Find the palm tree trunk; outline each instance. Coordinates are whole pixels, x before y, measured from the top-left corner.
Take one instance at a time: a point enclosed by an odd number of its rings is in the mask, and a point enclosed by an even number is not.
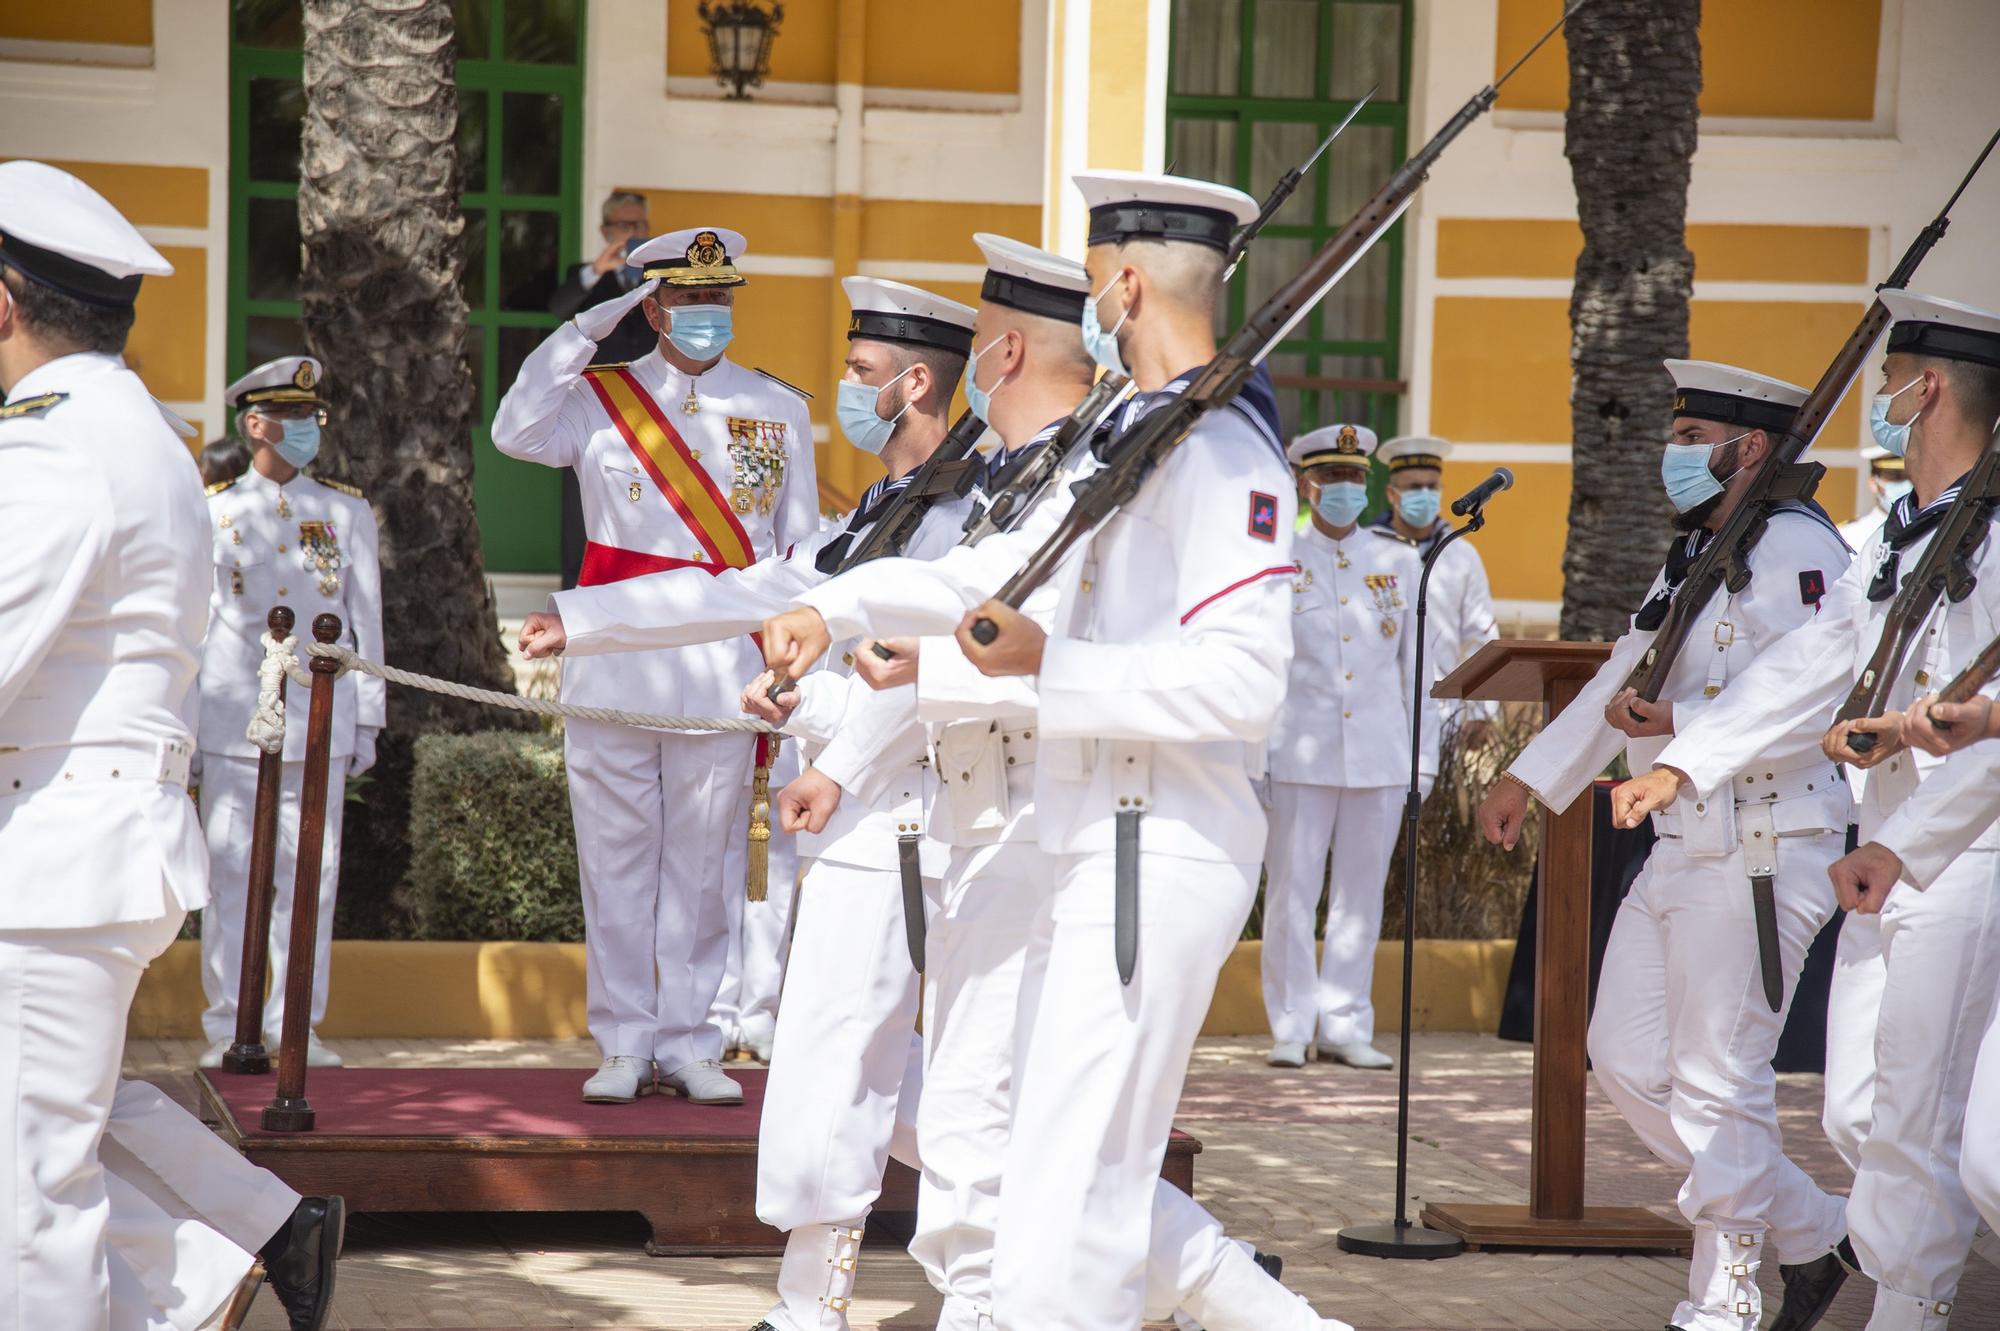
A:
[[[375,507],[380,524],[386,657],[397,666],[489,688],[514,687],[484,575],[473,502],[471,420],[474,386],[465,350],[466,307],[460,288],[463,252],[452,0],[306,0],[304,7],[304,121],[299,204],[304,250],[302,300],[307,346],[324,363],[333,415],[322,474],[358,486]],[[515,716],[438,695],[392,686],[378,763],[361,805],[349,809],[343,857],[342,927],[374,932],[407,863],[408,792],[414,740],[426,733],[513,726]]]
[[[1687,356],[1693,259],[1685,240],[1687,188],[1696,140],[1701,71],[1699,38],[1700,0],[1596,0],[1571,19],[1566,32],[1570,73],[1565,149],[1571,165],[1585,245],[1577,261],[1571,304],[1573,468],[1561,633],[1567,639],[1606,639],[1618,636],[1642,599],[1669,543],[1671,511],[1659,481],[1659,459],[1671,416],[1672,384],[1660,361]]]

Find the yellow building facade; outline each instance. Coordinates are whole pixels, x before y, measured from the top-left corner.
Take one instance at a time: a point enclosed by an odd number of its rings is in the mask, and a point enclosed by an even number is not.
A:
[[[1080,255],[1086,221],[1067,175],[1087,167],[1164,168],[1231,181],[1259,195],[1371,86],[1375,97],[1246,262],[1227,315],[1235,318],[1305,258],[1399,162],[1554,19],[1559,0],[795,0],[786,6],[765,85],[748,102],[724,98],[692,0],[462,0],[461,76],[477,484],[490,569],[528,595],[555,575],[562,516],[554,478],[492,452],[483,428],[515,365],[554,320],[536,305],[560,270],[597,252],[597,205],[615,188],[645,193],[654,228],[727,224],[749,237],[734,356],[814,391],[824,499],[836,507],[858,495],[877,468],[827,430],[846,323],[837,278],[856,272],[915,282],[970,302],[982,273],[971,232],[992,230]],[[1812,383],[1880,281],[2000,119],[2000,85],[1984,67],[2000,44],[2000,7],[1989,0],[1762,0],[1705,6],[1703,123],[1688,207],[1696,263],[1691,353]],[[158,395],[213,434],[223,429],[220,388],[247,364],[296,346],[295,145],[286,153],[299,108],[297,0],[23,0],[0,8],[0,156],[37,156],[74,170],[118,203],[177,266],[173,279],[148,282],[130,356]],[[1273,360],[1293,425],[1348,418],[1457,440],[1448,489],[1505,464],[1520,478],[1479,538],[1504,618],[1528,626],[1553,622],[1569,492],[1568,288],[1580,238],[1561,132],[1567,74],[1559,44],[1542,53],[1448,154],[1398,229]],[[2000,168],[1973,188],[1917,286],[2000,308]],[[1843,519],[1863,500],[1857,451],[1866,434],[1857,393],[1815,451],[1833,469],[1821,497]]]

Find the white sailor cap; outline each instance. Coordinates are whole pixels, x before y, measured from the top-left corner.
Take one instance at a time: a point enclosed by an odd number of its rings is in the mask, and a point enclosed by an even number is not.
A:
[[[270,403],[305,403],[324,406],[326,401],[318,393],[323,377],[323,367],[317,359],[309,356],[293,356],[275,359],[258,366],[228,386],[224,395],[227,406],[233,411]]]
[[[1883,473],[1888,472],[1902,473],[1906,470],[1904,457],[1889,452],[1878,444],[1871,442],[1860,449],[1860,456],[1873,472]]]
[[[1670,359],[1662,362],[1677,386],[1672,410],[1674,417],[1684,416],[1775,432],[1788,429],[1809,391],[1794,384],[1718,362]]]
[[[1180,241],[1205,245],[1226,253],[1236,229],[1254,220],[1260,209],[1255,199],[1238,189],[1205,181],[1158,173],[1108,170],[1080,174],[1072,178],[1089,208],[1089,246],[1133,240]]]
[[[1344,423],[1337,423],[1313,430],[1295,438],[1287,448],[1287,457],[1295,468],[1304,469],[1322,465],[1342,463],[1365,466],[1377,449],[1378,437],[1370,427]]]
[[[1002,305],[1034,315],[1074,323],[1079,321],[1090,290],[1089,277],[1081,264],[1005,236],[981,232],[972,237],[986,259],[987,270],[981,290],[981,301]]]
[[[1958,302],[1897,289],[1884,289],[1878,293],[1892,320],[1885,349],[1891,354],[1902,353],[1963,361],[2000,369],[2000,316]]]
[[[1451,455],[1452,443],[1441,438],[1429,436],[1403,436],[1391,440],[1381,446],[1376,455],[1384,461],[1391,472],[1412,468],[1441,468],[1444,460]]]
[[[143,275],[170,276],[174,269],[107,200],[75,176],[39,161],[19,160],[0,163],[0,266],[14,269],[32,281],[91,305],[114,308],[129,307],[135,303]]]
[[[842,286],[851,308],[847,338],[893,342],[945,350],[960,356],[970,355],[976,310],[958,302],[901,282],[864,276],[843,277]]]
[[[715,288],[743,286],[747,280],[735,269],[734,261],[748,251],[743,234],[720,227],[691,227],[663,234],[632,248],[626,264],[641,268],[644,279],[660,279],[663,286],[687,288]]]

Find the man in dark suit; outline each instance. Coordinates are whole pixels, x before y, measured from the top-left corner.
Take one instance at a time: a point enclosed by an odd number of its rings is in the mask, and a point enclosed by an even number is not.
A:
[[[626,265],[626,252],[649,236],[646,199],[638,193],[614,191],[602,206],[600,231],[606,246],[594,260],[573,266],[549,303],[551,312],[567,320],[579,311],[621,296],[639,282],[638,269]],[[621,321],[613,333],[598,345],[605,361],[622,362],[638,359],[653,350],[659,337],[649,326],[641,310],[635,309]]]

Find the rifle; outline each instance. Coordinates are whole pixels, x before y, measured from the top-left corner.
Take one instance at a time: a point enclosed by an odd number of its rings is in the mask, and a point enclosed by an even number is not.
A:
[[[961,544],[974,545],[993,533],[1009,530],[1050,488],[1077,447],[1119,403],[1130,381],[1127,376],[1104,374],[1047,442],[1019,463],[1017,468],[984,504],[976,507],[965,523]]]
[[[1862,368],[1876,340],[1890,323],[1886,307],[1877,297],[1787,426],[1770,459],[1760,470],[1734,510],[1690,568],[1651,644],[1624,683],[1646,702],[1656,702],[1673,665],[1714,593],[1724,585],[1737,594],[1752,580],[1748,557],[1765,531],[1771,514],[1782,504],[1809,502],[1825,472],[1823,464],[1800,461]],[[2000,136],[1997,130],[1937,216],[1920,232],[1879,290],[1905,288],[1919,265],[1948,228],[1951,210],[1983,165]]]
[[[1951,681],[1939,692],[1929,713],[1929,721],[1938,731],[1949,732],[1955,723],[1939,717],[1934,710],[1935,703],[1959,704],[1969,701],[2000,675],[2000,637],[1991,642]]]
[[[995,595],[997,600],[1016,609],[1103,520],[1136,496],[1155,468],[1209,412],[1228,406],[1267,356],[1403,214],[1447,145],[1492,107],[1500,87],[1590,0],[1574,0],[1558,20],[1506,73],[1474,95],[1425,146],[1402,165],[1300,272],[1282,285],[1235,332],[1183,392],[1141,418],[1110,446],[1104,466],[1077,485],[1075,502],[1049,537]],[[970,631],[978,642],[990,645],[999,632],[992,620],[981,618]]]
[[[1957,604],[1972,592],[1977,582],[1969,563],[1987,534],[1995,507],[2000,504],[2000,431],[1996,431],[1933,535],[1917,567],[1902,584],[1885,615],[1881,637],[1860,678],[1834,717],[1836,723],[1881,715],[1888,694],[1924,624],[1941,595]],[[1851,732],[1846,741],[1854,753],[1872,753],[1879,737],[1871,732]]]
[[[1355,118],[1379,88],[1378,84],[1365,94],[1319,144],[1303,163],[1286,171],[1275,184],[1261,205],[1258,215],[1233,238],[1226,255],[1222,282],[1227,284],[1239,266],[1250,244],[1287,202],[1317,161]]]

